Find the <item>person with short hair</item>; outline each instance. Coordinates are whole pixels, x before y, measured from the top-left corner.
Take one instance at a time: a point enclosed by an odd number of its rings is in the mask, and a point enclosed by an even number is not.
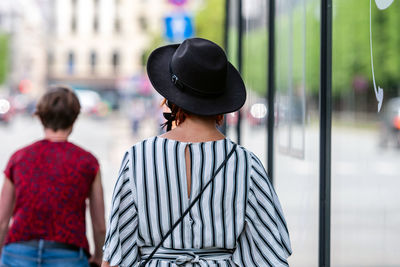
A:
[[[11,156],[4,171],[5,177],[0,197],[0,249],[3,245],[1,255],[0,266],[22,266],[26,267],[41,266],[78,266],[89,266],[89,261],[100,265],[102,255],[101,246],[104,241],[105,229],[103,192],[99,164],[95,156],[67,140],[70,135],[81,108],[78,98],[70,88],[63,86],[54,86],[38,102],[35,113],[40,120],[44,128],[44,138],[17,151]],[[88,241],[86,235],[86,224],[85,219],[87,198],[89,203],[95,245],[94,255],[90,256]]]
[[[223,50],[213,42],[200,38],[190,38],[179,44],[174,44],[161,47],[152,52],[147,63],[147,72],[153,86],[165,99],[170,112],[165,114],[167,130],[164,134],[144,140],[132,146],[124,155],[114,191],[110,216],[104,247],[103,266],[166,267],[188,266],[233,267],[289,266],[287,259],[292,253],[288,231],[279,200],[262,164],[255,154],[236,144],[217,129],[217,125],[221,123],[224,114],[240,110],[246,99],[245,86],[239,73],[227,59]]]

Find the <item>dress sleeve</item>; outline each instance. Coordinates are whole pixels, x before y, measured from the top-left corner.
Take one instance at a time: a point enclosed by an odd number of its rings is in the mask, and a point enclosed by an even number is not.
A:
[[[233,255],[233,260],[239,266],[244,266],[248,267],[253,266],[289,266],[287,259],[292,253],[288,231],[281,206],[278,197],[271,184],[263,166],[256,156],[252,154],[252,166],[250,176],[248,197],[246,206],[245,225],[244,229],[237,241],[237,247]]]
[[[91,165],[91,169],[93,174],[93,180],[94,180],[98,173],[100,169],[100,165],[96,157],[92,155]]]
[[[135,204],[135,199],[134,194],[136,194],[135,186],[133,180],[133,174],[130,153],[127,151],[122,162],[112,199],[112,204],[105,242],[103,249],[103,260],[108,262],[112,266],[135,266],[139,261],[137,244],[138,226],[137,208]]]
[[[14,185],[14,177],[13,173],[15,157],[15,154],[13,154],[10,158],[4,170],[4,174],[6,178],[8,178]]]

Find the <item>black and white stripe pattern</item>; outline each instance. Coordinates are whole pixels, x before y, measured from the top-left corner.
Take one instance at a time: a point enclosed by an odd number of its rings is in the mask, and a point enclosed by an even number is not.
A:
[[[134,145],[125,155],[114,191],[109,224],[104,247],[104,259],[114,266],[138,266],[140,259],[140,247],[155,247],[162,237],[182,214],[192,200],[211,177],[214,171],[223,161],[233,146],[233,142],[228,139],[199,143],[187,143],[155,137]],[[255,155],[239,145],[230,159],[183,221],[164,242],[163,247],[171,249],[198,249],[221,248],[234,250],[230,260],[215,260],[205,259],[195,264],[186,264],[185,266],[246,266],[288,266],[287,259],[291,252],[288,230],[278,198],[261,163]],[[188,198],[185,162],[185,148],[189,148],[191,168],[191,194]],[[173,262],[161,259],[153,259],[146,266],[176,266]]]

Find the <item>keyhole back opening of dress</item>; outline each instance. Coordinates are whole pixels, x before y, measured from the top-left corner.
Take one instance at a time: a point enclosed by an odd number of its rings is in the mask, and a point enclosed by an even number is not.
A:
[[[186,170],[187,188],[187,195],[188,199],[190,199],[191,193],[191,166],[191,160],[190,149],[189,145],[186,145],[185,150],[185,160]]]

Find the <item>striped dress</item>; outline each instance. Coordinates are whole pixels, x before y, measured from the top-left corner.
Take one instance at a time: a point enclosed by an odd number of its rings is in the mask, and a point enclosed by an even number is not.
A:
[[[278,198],[259,159],[251,152],[242,147],[237,146],[232,156],[181,223],[165,241],[153,259],[145,266],[246,266],[288,266],[287,259],[291,252],[288,230]],[[114,190],[108,228],[104,248],[104,259],[112,266],[138,266],[147,256],[181,215],[211,177],[235,144],[227,138],[215,141],[196,143],[187,143],[154,136],[135,145],[125,153]],[[185,150],[187,146],[190,154],[191,180],[190,198],[188,194],[185,161]]]

